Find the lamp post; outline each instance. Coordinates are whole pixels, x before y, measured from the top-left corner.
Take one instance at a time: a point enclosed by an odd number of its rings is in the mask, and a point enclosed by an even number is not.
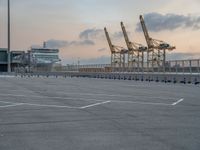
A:
[[[8,62],[7,70],[9,74],[11,71],[11,61],[10,57],[11,59],[10,54],[10,0],[8,0],[8,34],[7,32],[8,36],[8,47],[7,51],[8,57],[7,56]]]

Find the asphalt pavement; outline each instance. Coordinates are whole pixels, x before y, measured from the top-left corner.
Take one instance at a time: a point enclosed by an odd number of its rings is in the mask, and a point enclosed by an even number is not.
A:
[[[132,81],[102,79],[50,77],[33,77],[29,78],[13,77],[0,77],[0,150],[95,150],[200,150],[200,86],[179,84]]]

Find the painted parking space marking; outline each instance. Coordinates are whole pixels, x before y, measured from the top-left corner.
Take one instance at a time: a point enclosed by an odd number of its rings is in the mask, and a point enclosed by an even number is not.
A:
[[[0,106],[0,108],[3,108],[12,107],[25,105],[28,106],[35,106],[42,107],[57,108],[62,108],[77,109],[84,109],[96,106],[102,105],[108,103],[112,102],[110,101],[106,101],[98,103],[96,103],[84,106],[78,107],[63,105],[49,105],[43,104],[27,103],[16,103],[8,102],[0,101],[0,102],[10,104],[8,105]]]
[[[170,100],[177,100],[178,98],[161,97],[153,97],[149,96],[137,95],[119,95],[111,94],[95,93],[76,93],[70,92],[72,93],[62,92],[55,92],[57,93],[64,94],[73,95],[77,95],[82,96],[80,95],[91,96],[99,96],[114,97],[131,98],[151,98],[155,99]],[[76,99],[88,101],[103,101],[105,100],[96,99],[82,98],[78,98],[68,97],[70,98],[56,96],[56,97],[45,96],[29,95],[12,94],[0,94],[0,96],[4,96],[19,97],[25,97],[42,98],[46,98],[63,99]],[[42,94],[46,94],[48,93],[44,93],[40,92]]]
[[[173,104],[169,103],[160,103],[148,102],[132,101],[123,101],[111,100],[103,101],[96,103],[84,106],[77,107],[73,106],[61,105],[53,105],[43,104],[27,103],[17,103],[4,101],[0,101],[0,103],[8,104],[6,105],[0,106],[0,108],[4,108],[20,106],[24,105],[25,106],[34,106],[43,107],[56,108],[60,108],[77,109],[84,109],[92,107],[101,105],[109,103],[114,103],[129,104],[127,103],[131,104],[148,105],[152,105],[169,106],[175,106],[182,102],[183,100],[184,102],[184,98],[182,98],[177,101],[172,103]]]
[[[59,99],[73,100],[77,100],[90,101],[100,101],[100,102],[105,100],[93,99],[83,98],[79,98],[67,97],[69,98],[65,97],[56,97],[44,96],[30,95],[22,95],[8,94],[0,94],[0,96],[3,96],[8,97],[6,96],[14,97],[18,97],[33,98],[44,98]]]
[[[8,105],[0,106],[0,108],[4,108],[13,107],[19,106],[24,104],[21,103],[17,103]]]
[[[173,104],[165,103],[161,103],[147,102],[133,101],[112,101],[110,102],[117,103],[125,103],[134,104],[147,105],[161,105],[170,106]]]
[[[92,107],[105,104],[108,103],[112,102],[110,101],[104,101],[106,102],[97,103],[85,106],[79,108],[83,109]]]
[[[182,102],[183,100],[184,102],[184,98],[181,99],[177,101],[172,104],[174,106]]]

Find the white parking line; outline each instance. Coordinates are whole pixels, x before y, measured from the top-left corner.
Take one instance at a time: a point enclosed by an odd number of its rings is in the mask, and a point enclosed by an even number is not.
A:
[[[105,104],[110,102],[112,101],[106,101],[99,103],[97,103],[93,104],[80,107],[67,106],[65,105],[66,106],[56,105],[49,105],[41,104],[27,103],[16,103],[8,102],[0,101],[0,102],[9,104],[11,105],[0,106],[0,108],[13,107],[22,105],[33,106],[43,107],[58,108],[62,108],[77,109],[84,109],[96,106]]]
[[[54,105],[39,104],[29,103],[17,103],[2,101],[0,101],[2,103],[9,104],[11,105],[0,106],[0,108],[13,107],[23,105],[33,106],[44,107],[61,108],[78,109],[83,109],[92,107],[105,104],[108,103],[127,103],[131,104],[148,105],[153,105],[170,106],[174,106],[178,104],[184,100],[184,98],[181,99],[171,104],[165,103],[159,103],[147,102],[131,101],[124,101],[110,100],[101,102],[88,105],[79,107],[68,106]]]
[[[64,94],[73,95],[77,95],[82,96],[80,95],[91,96],[99,96],[114,97],[132,98],[141,98],[139,97],[146,98],[160,99],[167,100],[176,100],[177,98],[160,97],[142,96],[144,95],[117,95],[111,94],[95,93],[75,93],[59,92],[55,92],[57,93]],[[88,101],[103,101],[105,100],[93,99],[77,98],[67,97],[69,98],[61,97],[54,97],[44,96],[30,95],[26,95],[10,94],[0,94],[0,96],[5,96],[20,97],[28,97],[43,98],[48,98],[63,99],[76,99]],[[45,93],[39,92],[42,94],[47,94],[49,93]]]
[[[22,103],[17,103],[15,104],[8,105],[0,106],[0,108],[5,108],[18,106],[23,105]]]
[[[0,103],[9,104],[17,104],[13,102],[0,101]]]
[[[83,109],[92,107],[104,104],[112,102],[110,101],[104,101],[106,102],[97,103],[85,106],[79,108]]]
[[[170,105],[174,106],[182,102],[183,100],[184,102],[184,98],[181,99],[177,101]]]
[[[110,102],[117,103],[128,103],[133,104],[146,105],[160,105],[171,106],[171,104],[163,103],[155,103],[151,102],[153,103],[149,102],[145,102],[133,101],[112,101]]]
[[[33,98],[46,98],[61,99],[72,100],[76,100],[91,101],[99,101],[97,102],[101,101],[100,102],[105,100],[94,99],[82,98],[77,98],[67,97],[69,98],[63,97],[56,97],[44,96],[30,95],[22,95],[8,94],[0,94],[0,96],[4,96],[17,97]]]
[[[46,107],[59,108],[63,108],[78,109],[83,109],[92,107],[105,104],[108,103],[112,102],[110,101],[104,101],[104,102],[92,104],[90,105],[79,107],[66,106],[56,105],[49,105],[39,104],[25,103],[21,103],[19,104],[32,106]]]
[[[27,103],[22,103],[20,104],[31,106],[45,107],[59,108],[66,108],[75,109],[79,109],[79,107],[66,106],[56,105],[49,105],[41,104]]]

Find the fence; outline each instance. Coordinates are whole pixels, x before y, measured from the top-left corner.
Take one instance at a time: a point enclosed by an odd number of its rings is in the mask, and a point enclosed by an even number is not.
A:
[[[156,66],[152,67],[151,64],[148,68],[147,65],[147,63],[144,63],[143,68],[135,66],[136,67],[128,67],[128,63],[127,65],[126,63],[124,67],[111,67],[111,65],[109,64],[101,64],[83,65],[71,65],[63,66],[58,68],[54,68],[54,70],[63,72],[67,71],[82,72],[158,72],[177,73],[200,73],[200,59],[194,59],[192,60],[178,60],[166,61],[165,65],[161,66]]]

